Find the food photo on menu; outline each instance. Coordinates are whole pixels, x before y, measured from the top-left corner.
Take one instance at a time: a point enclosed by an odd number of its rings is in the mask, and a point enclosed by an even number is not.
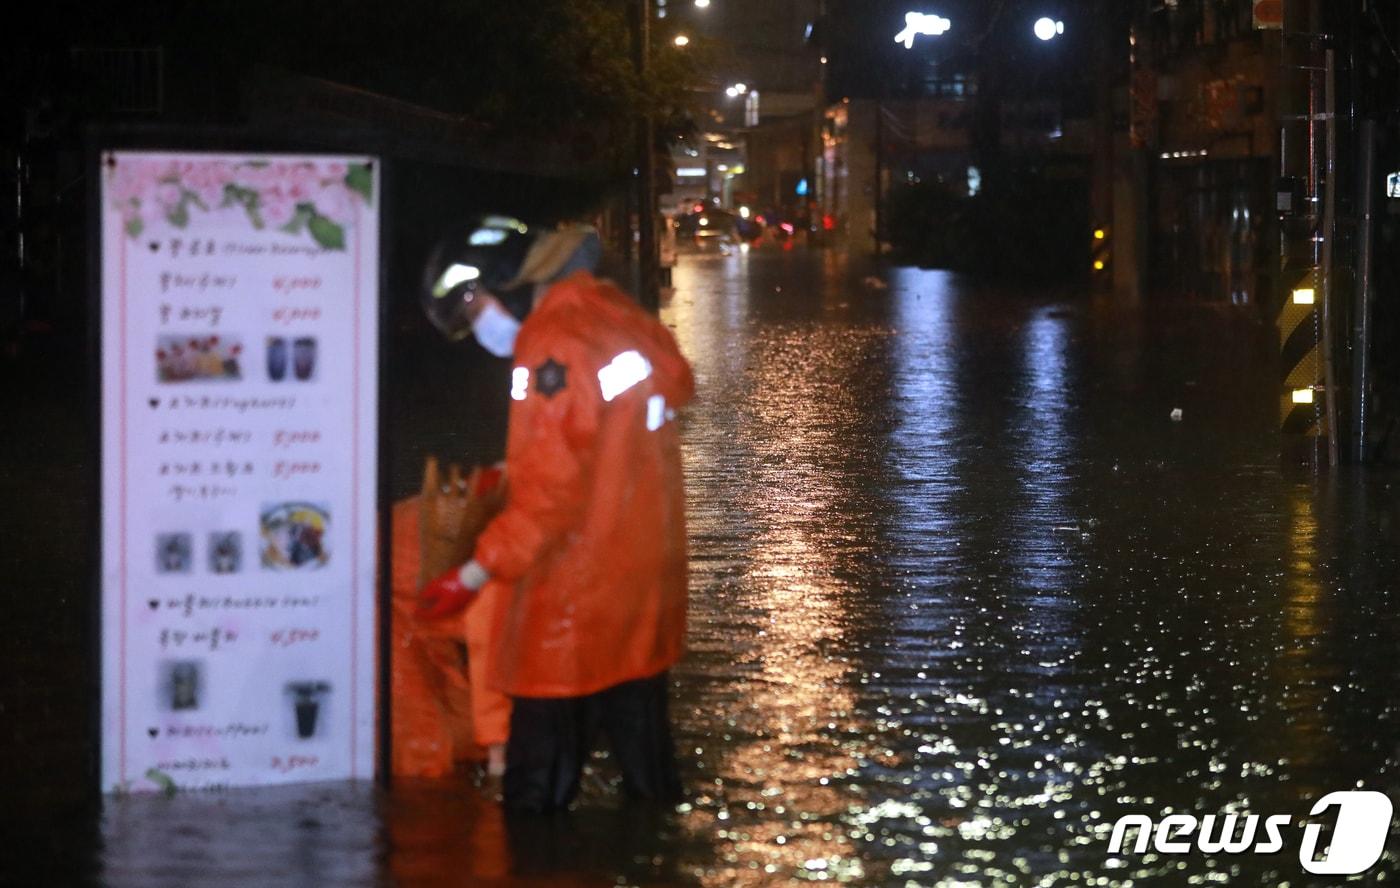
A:
[[[196,336],[168,334],[158,336],[156,348],[157,376],[160,383],[173,383],[197,381],[236,381],[242,378],[240,362],[243,348],[240,338],[216,335]]]
[[[327,564],[330,557],[326,539],[329,523],[329,511],[325,506],[301,502],[273,504],[263,509],[260,521],[262,541],[262,563],[265,568],[276,570],[296,570],[317,569]]]

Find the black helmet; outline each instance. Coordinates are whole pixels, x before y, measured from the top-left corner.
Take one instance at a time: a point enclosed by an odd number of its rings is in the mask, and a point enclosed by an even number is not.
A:
[[[452,340],[462,339],[472,331],[467,308],[479,289],[484,289],[499,297],[513,313],[521,313],[512,292],[507,291],[519,274],[523,262],[535,238],[535,232],[522,221],[505,215],[487,214],[472,217],[456,227],[434,247],[425,269],[424,283],[420,296],[427,317],[439,331]]]

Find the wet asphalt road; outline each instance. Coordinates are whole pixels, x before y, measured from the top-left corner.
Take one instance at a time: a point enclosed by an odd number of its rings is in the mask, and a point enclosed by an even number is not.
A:
[[[1384,472],[1340,472],[1325,480],[1279,468],[1271,332],[1237,310],[1185,305],[1111,306],[1073,292],[1048,293],[984,286],[934,271],[892,270],[878,289],[834,256],[798,252],[684,256],[664,315],[696,369],[700,396],[683,417],[692,553],[690,653],[673,674],[677,738],[693,799],[674,812],[623,806],[602,760],[578,809],[566,818],[510,824],[467,777],[444,784],[402,782],[387,797],[365,787],[314,787],[108,802],[88,875],[109,885],[762,885],[821,880],[873,885],[1333,884],[1300,868],[1296,830],[1276,856],[1107,854],[1110,824],[1123,813],[1290,813],[1296,820],[1326,791],[1362,787],[1400,796],[1400,479]],[[1400,873],[1395,840],[1369,879]]]

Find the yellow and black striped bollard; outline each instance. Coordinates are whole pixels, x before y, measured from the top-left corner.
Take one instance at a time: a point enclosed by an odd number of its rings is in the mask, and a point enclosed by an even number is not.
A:
[[[1285,298],[1277,322],[1281,352],[1282,391],[1280,395],[1280,428],[1286,434],[1317,438],[1325,434],[1319,316],[1320,300],[1316,268],[1284,272]]]

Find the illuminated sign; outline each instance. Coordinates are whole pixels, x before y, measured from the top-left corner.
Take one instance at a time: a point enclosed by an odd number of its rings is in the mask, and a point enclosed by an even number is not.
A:
[[[941,36],[951,28],[951,21],[936,14],[927,14],[916,12],[908,12],[905,16],[905,27],[895,36],[894,41],[903,44],[906,49],[912,49],[916,36]]]

